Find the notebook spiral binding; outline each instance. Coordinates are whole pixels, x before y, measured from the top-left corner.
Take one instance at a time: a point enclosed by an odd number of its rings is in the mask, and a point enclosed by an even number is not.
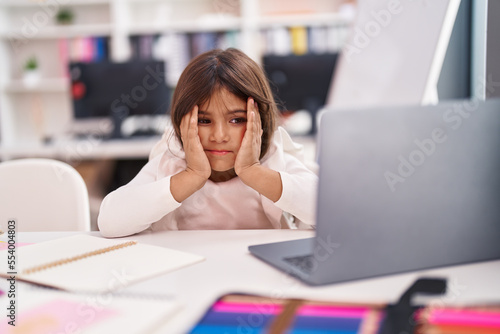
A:
[[[89,257],[105,253],[119,249],[137,244],[137,241],[129,241],[124,243],[104,248],[89,252],[79,255],[64,259],[51,262],[41,265],[26,269],[21,274],[30,274],[57,266],[65,264],[83,259]]]

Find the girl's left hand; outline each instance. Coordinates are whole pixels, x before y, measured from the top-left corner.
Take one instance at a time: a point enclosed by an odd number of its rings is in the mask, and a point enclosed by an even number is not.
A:
[[[239,175],[244,172],[247,168],[260,164],[260,160],[261,145],[263,130],[261,124],[261,120],[257,104],[252,97],[247,99],[247,118],[246,131],[236,158],[234,167],[236,175]]]

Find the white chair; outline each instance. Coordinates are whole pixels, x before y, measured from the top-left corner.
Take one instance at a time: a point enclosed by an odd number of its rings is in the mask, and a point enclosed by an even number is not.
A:
[[[31,231],[90,231],[90,221],[89,198],[86,186],[81,176],[72,166],[60,161],[48,159],[20,159],[0,163],[0,227],[5,233],[9,220],[16,220],[16,230],[20,232]]]

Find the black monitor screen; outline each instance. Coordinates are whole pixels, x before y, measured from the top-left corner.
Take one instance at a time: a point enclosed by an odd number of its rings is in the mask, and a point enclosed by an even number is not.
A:
[[[124,115],[159,115],[167,113],[170,101],[170,90],[165,83],[165,63],[160,61],[135,61],[120,63],[103,62],[89,63],[70,63],[71,85],[74,119],[81,119],[109,117],[116,113],[120,113]]]
[[[295,110],[306,109],[313,112],[325,105],[326,100],[337,58],[337,54],[308,54],[298,56],[294,55],[282,56],[263,56],[263,66],[271,83],[274,95],[277,101],[283,103],[282,108],[286,110]]]

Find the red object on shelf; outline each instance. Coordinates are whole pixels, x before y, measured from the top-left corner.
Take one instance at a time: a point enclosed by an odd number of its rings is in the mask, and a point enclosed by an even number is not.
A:
[[[86,92],[86,86],[81,82],[73,82],[72,87],[72,95],[74,99],[78,100],[84,97],[84,96]]]

